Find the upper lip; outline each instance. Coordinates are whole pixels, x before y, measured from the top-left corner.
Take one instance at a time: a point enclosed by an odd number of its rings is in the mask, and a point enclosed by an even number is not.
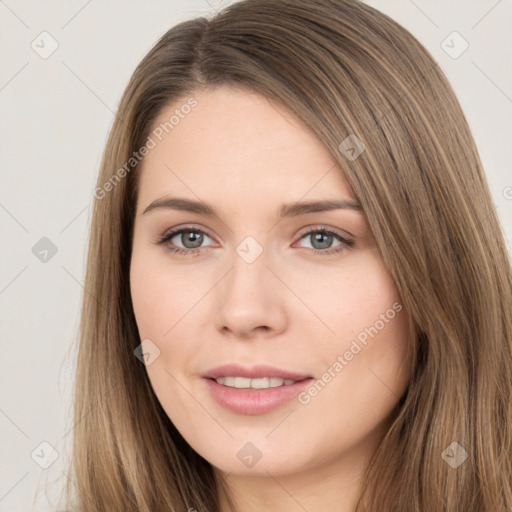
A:
[[[260,364],[248,367],[237,363],[229,363],[210,369],[202,375],[205,378],[216,379],[220,377],[232,376],[233,377],[242,377],[254,379],[258,378],[269,377],[287,379],[296,381],[300,381],[312,377],[309,375],[296,373],[268,365],[264,365]]]

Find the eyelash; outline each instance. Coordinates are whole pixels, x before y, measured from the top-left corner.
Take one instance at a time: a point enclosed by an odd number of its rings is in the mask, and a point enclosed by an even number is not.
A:
[[[171,247],[168,243],[173,237],[185,231],[202,234],[212,238],[206,231],[200,228],[190,227],[183,227],[165,234],[155,243],[164,247],[169,253],[190,256],[199,256],[204,248],[187,249],[179,247]],[[309,249],[316,255],[329,255],[335,253],[340,253],[349,248],[354,246],[354,242],[343,237],[334,231],[321,227],[316,227],[300,234],[298,241],[309,235],[320,233],[326,235],[333,235],[341,244],[333,248],[323,250],[313,249]]]

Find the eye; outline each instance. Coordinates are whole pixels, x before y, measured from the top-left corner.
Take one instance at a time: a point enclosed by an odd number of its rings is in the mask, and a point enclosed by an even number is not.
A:
[[[163,235],[156,243],[163,246],[170,253],[192,256],[198,255],[213,244],[203,245],[206,241],[215,242],[203,229],[190,226],[172,230]],[[298,247],[302,247],[312,250],[314,254],[319,254],[326,255],[334,253],[339,253],[354,245],[354,242],[347,239],[335,232],[322,227],[319,227],[302,233],[299,240],[309,240],[309,246],[300,244]],[[297,247],[296,243],[293,247]]]
[[[204,230],[197,228],[188,227],[174,230],[163,235],[157,243],[164,246],[171,253],[185,254],[189,255],[198,253],[204,248],[203,243],[207,240],[213,241]]]
[[[321,227],[301,234],[300,240],[309,240],[310,245],[309,246],[300,245],[303,247],[311,248],[315,254],[328,254],[340,252],[354,245],[353,241],[348,240],[339,234]]]

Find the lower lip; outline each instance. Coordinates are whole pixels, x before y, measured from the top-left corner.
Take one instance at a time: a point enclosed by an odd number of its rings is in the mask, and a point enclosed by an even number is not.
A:
[[[254,415],[267,413],[281,406],[294,398],[308,387],[313,379],[309,378],[290,385],[264,389],[253,389],[249,388],[241,389],[226,386],[219,384],[214,379],[204,379],[210,393],[216,402],[227,409],[238,414]]]

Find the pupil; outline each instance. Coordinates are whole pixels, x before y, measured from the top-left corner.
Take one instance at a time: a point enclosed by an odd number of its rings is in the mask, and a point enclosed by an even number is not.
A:
[[[182,241],[183,245],[187,248],[196,248],[201,246],[203,239],[203,234],[191,231],[184,231],[182,234]]]
[[[312,246],[316,249],[322,249],[329,248],[332,242],[332,239],[333,235],[322,233],[317,233],[313,235],[313,239]]]

